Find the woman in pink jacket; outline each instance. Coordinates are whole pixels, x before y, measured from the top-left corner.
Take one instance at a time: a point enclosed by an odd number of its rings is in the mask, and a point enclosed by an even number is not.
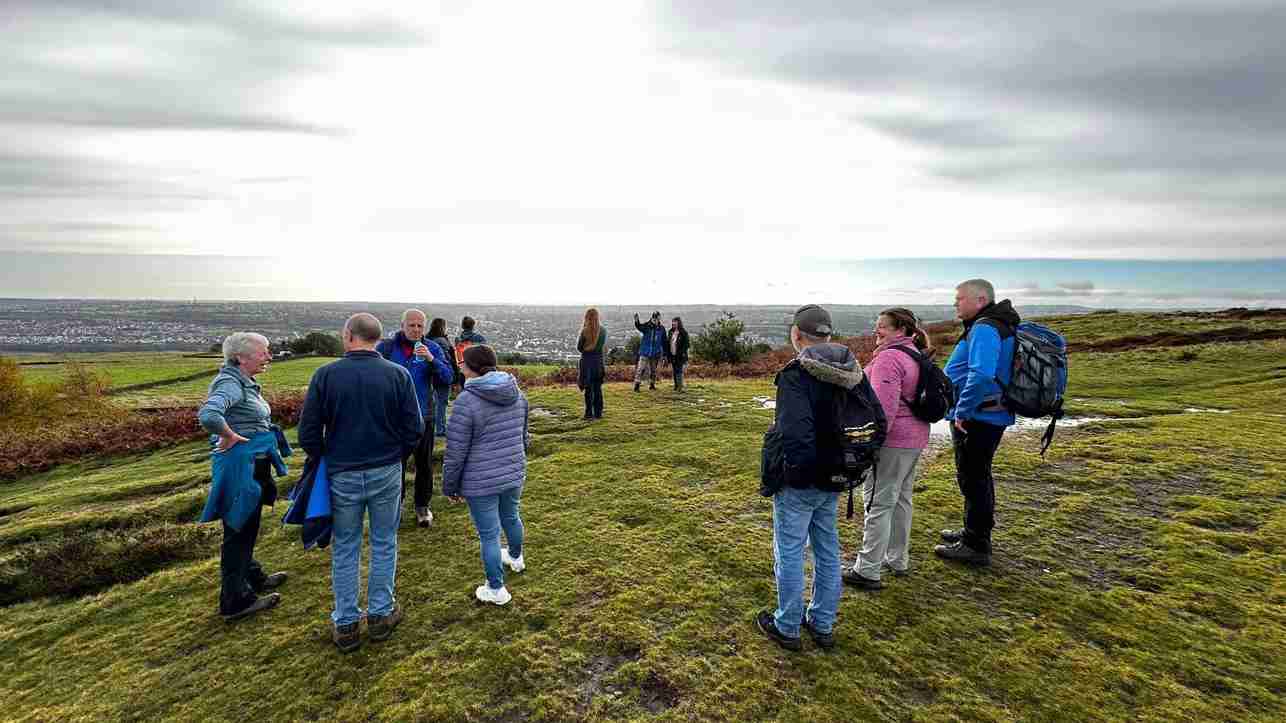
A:
[[[861,551],[852,569],[844,572],[844,581],[861,589],[874,590],[882,588],[881,573],[886,566],[896,577],[907,574],[909,567],[908,553],[912,514],[912,491],[919,459],[929,437],[929,424],[915,417],[905,400],[914,398],[919,378],[919,363],[909,352],[933,356],[934,351],[912,312],[901,307],[883,310],[878,318],[875,332],[878,345],[870,362],[864,369],[888,420],[888,434],[879,454],[873,491],[870,477],[865,483],[864,496],[867,506]]]

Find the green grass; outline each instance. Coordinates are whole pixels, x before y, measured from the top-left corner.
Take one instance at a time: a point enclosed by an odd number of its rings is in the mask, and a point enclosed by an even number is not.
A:
[[[1286,424],[1282,341],[1072,357],[1074,412],[1115,417],[1061,432],[1044,461],[1032,435],[1009,434],[997,460],[998,518],[996,564],[982,571],[942,564],[930,554],[937,528],[957,524],[961,508],[949,454],[935,453],[922,465],[913,529],[913,574],[876,595],[844,592],[834,653],[785,654],[754,631],[749,616],[773,601],[770,505],[756,494],[759,440],[771,416],[752,397],[772,395],[770,381],[693,382],[686,393],[632,393],[628,385],[608,385],[606,420],[587,424],[575,388],[533,389],[535,439],[523,504],[529,569],[508,579],[515,601],[505,609],[476,606],[470,596],[483,575],[467,510],[435,498],[436,526],[426,531],[403,524],[397,593],[409,616],[390,641],[341,658],[328,642],[329,554],[300,550],[296,530],[276,525],[284,507],[266,511],[258,555],[269,567],[292,573],[279,609],[232,627],[217,619],[217,535],[176,535],[173,524],[198,510],[209,468],[200,442],[141,457],[95,461],[0,485],[0,572],[34,560],[61,570],[96,552],[120,565],[121,584],[81,597],[45,597],[0,609],[0,691],[14,720],[88,719],[687,720],[1281,720],[1286,710]],[[846,560],[860,544],[861,519],[840,523]],[[1190,407],[1227,409],[1229,414],[1183,412]]]
[[[1286,330],[1286,317],[1282,315],[1243,319],[1199,313],[1100,313],[1045,317],[1038,320],[1065,335],[1071,342],[1097,342],[1125,336],[1143,336],[1166,333],[1190,334],[1239,327],[1255,330]]]
[[[167,380],[205,371],[213,372],[220,365],[220,360],[211,358],[189,358],[188,353],[170,352],[130,352],[126,353],[110,353],[51,355],[23,355],[15,357],[22,365],[23,379],[29,382],[54,382],[64,378],[66,371],[66,361],[73,360],[85,365],[90,371],[108,377],[111,387],[121,387]]]

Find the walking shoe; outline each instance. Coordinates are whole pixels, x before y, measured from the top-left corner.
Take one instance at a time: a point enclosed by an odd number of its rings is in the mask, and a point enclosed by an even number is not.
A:
[[[491,603],[500,606],[507,604],[513,598],[504,586],[494,590],[490,588],[488,584],[484,583],[476,588],[475,593],[475,597],[480,601],[486,603]]]
[[[417,522],[420,528],[427,528],[433,523],[433,515],[431,511],[428,507],[417,507],[416,512]]]
[[[766,609],[758,612],[755,617],[756,626],[765,636],[771,639],[787,650],[798,651],[802,649],[802,640],[798,637],[790,637],[781,633],[776,625],[772,612]]]
[[[640,390],[640,383],[636,382],[633,387],[633,391],[635,392],[639,392]]]
[[[238,611],[230,614],[224,614],[223,617],[226,622],[233,622],[243,619],[261,611],[269,609],[276,606],[280,600],[280,593],[271,593],[266,595],[259,597],[245,607]]]
[[[650,390],[656,390],[656,387],[654,383],[651,383],[649,387]]]
[[[266,576],[256,592],[261,592],[265,590],[271,590],[281,586],[288,580],[288,575],[285,571],[280,571]]]
[[[501,558],[502,564],[506,565],[515,573],[519,573],[525,570],[524,556],[520,555],[517,559],[511,557],[506,547],[501,546]]]
[[[806,617],[802,623],[802,627],[807,630],[814,641],[818,646],[824,650],[831,650],[835,645],[835,640],[833,632],[823,633],[817,630],[814,626],[811,620]]]
[[[866,577],[849,568],[842,571],[842,579],[844,583],[868,591],[878,591],[885,587],[881,580]]]
[[[378,642],[386,640],[390,637],[394,629],[404,618],[403,609],[400,603],[395,603],[395,607],[388,615],[380,616],[368,616],[368,632],[372,642]]]
[[[991,562],[991,554],[987,552],[981,552],[974,549],[962,542],[957,542],[950,545],[939,545],[934,548],[935,554],[945,559],[981,566],[988,566]]]
[[[334,644],[341,653],[349,653],[354,651],[361,647],[362,643],[360,635],[360,620],[341,626],[332,623],[332,639]]]
[[[893,568],[887,561],[882,564],[882,570],[886,570],[894,576],[899,578],[908,576],[910,573],[909,567],[904,569]]]
[[[940,532],[940,536],[943,542],[948,544],[952,544],[962,541],[965,532],[963,528],[960,529],[945,529]]]
[[[584,420],[592,420],[594,417],[591,413],[587,412],[586,412],[583,417]]]

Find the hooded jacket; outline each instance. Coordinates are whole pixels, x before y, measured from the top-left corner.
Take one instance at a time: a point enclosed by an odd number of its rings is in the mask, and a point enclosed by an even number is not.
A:
[[[852,353],[845,345],[826,343],[806,347],[775,376],[776,406],[774,421],[782,440],[784,482],[791,487],[830,489],[830,477],[835,472],[830,461],[837,458],[839,452],[837,436],[825,426],[834,424],[832,409],[835,395],[866,383],[864,374]]]
[[[454,371],[446,356],[452,351],[443,348],[434,341],[426,337],[421,339],[433,357],[431,362],[424,362],[414,355],[405,353],[404,345],[414,346],[399,329],[394,336],[383,340],[376,347],[376,351],[384,358],[406,369],[413,381],[419,407],[427,426],[434,418],[434,386],[445,386],[450,384],[454,377]]]
[[[477,497],[500,493],[523,485],[525,481],[529,405],[512,375],[498,370],[467,380],[455,402],[448,426],[442,482],[443,493],[449,496]]]
[[[972,319],[965,322],[962,337],[953,350],[944,370],[956,390],[957,397],[955,407],[947,412],[946,419],[975,420],[998,426],[1009,426],[1015,423],[1015,414],[1001,406],[1003,387],[1011,378],[1015,344],[1014,331],[1021,319],[1007,299],[987,305]]]
[[[664,327],[656,322],[650,320],[645,323],[635,322],[635,327],[642,335],[640,342],[639,357],[654,358],[662,356],[665,350],[666,340],[666,331]]]
[[[909,337],[902,337],[877,347],[871,360],[864,370],[879,400],[888,424],[888,432],[883,446],[894,448],[911,449],[922,449],[927,446],[930,430],[930,425],[916,417],[906,401],[915,397],[920,375],[920,365],[908,355],[891,347],[898,346],[916,351],[914,340]]]

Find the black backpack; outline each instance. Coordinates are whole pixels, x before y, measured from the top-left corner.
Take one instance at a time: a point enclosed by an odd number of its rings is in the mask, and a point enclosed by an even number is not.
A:
[[[854,516],[854,490],[861,485],[868,473],[872,475],[873,485],[879,449],[884,443],[887,432],[887,421],[881,405],[867,378],[863,376],[862,381],[854,388],[834,393],[832,411],[833,429],[836,436],[838,452],[831,481],[839,491],[848,491],[847,519]]]
[[[943,369],[935,364],[925,355],[901,345],[895,345],[889,348],[897,349],[911,357],[918,364],[919,370],[918,382],[913,399],[904,399],[916,419],[932,424],[944,419],[946,412],[955,404],[955,394],[953,385]]]

